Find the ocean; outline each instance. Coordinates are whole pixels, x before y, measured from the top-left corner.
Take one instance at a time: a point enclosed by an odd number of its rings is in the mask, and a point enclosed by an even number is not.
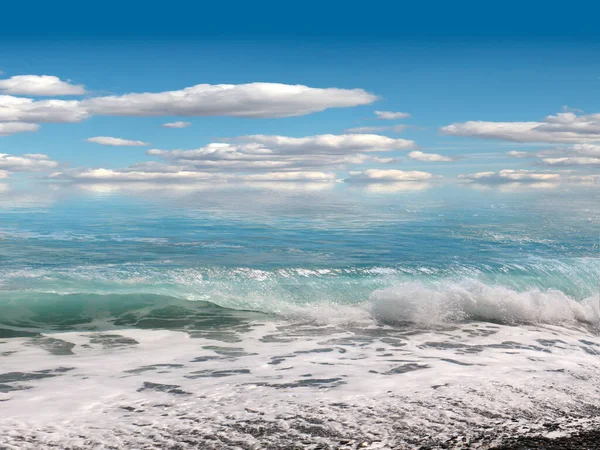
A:
[[[600,191],[594,185],[536,183],[491,185],[404,182],[376,184],[313,183],[273,183],[225,186],[122,184],[41,184],[33,188],[7,188],[0,199],[0,447],[9,449],[70,448],[253,449],[266,448],[487,448],[509,437],[537,433],[554,436],[576,427],[597,427],[600,404],[599,259]]]

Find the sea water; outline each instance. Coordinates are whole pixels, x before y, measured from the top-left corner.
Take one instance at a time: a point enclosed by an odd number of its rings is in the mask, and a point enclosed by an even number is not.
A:
[[[241,186],[151,185],[133,183],[118,185],[42,185],[32,188],[5,187],[0,199],[0,446],[8,448],[276,448],[412,448],[421,444],[483,447],[514,434],[567,432],[573,424],[593,425],[600,404],[599,259],[600,190],[592,185],[516,184],[489,186],[408,183],[369,185],[279,183]]]

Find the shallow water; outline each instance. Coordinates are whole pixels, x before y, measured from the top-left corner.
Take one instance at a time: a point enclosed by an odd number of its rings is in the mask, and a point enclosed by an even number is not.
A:
[[[490,188],[427,186],[399,189],[364,187],[271,187],[219,190],[203,187],[179,189],[120,186],[40,187],[37,192],[11,191],[0,206],[0,443],[9,448],[71,447],[124,448],[138,447],[283,448],[288,445],[388,448],[445,442],[455,436],[456,445],[482,446],[508,435],[546,430],[543,423],[590,423],[597,414],[600,359],[598,280],[600,276],[598,252],[599,193],[588,186],[503,186]]]

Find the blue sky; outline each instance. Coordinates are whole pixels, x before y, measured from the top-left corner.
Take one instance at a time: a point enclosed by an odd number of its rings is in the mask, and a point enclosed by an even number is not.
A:
[[[425,175],[405,175],[400,172],[419,172],[435,179],[489,182],[589,181],[600,172],[600,123],[595,103],[600,82],[599,35],[584,16],[575,27],[558,27],[558,19],[540,11],[527,31],[527,10],[509,18],[506,3],[502,10],[478,22],[456,9],[425,17],[417,5],[400,11],[348,11],[320,10],[320,14],[307,15],[306,9],[280,12],[288,21],[260,13],[264,10],[241,11],[224,24],[213,19],[225,11],[212,9],[194,13],[143,12],[132,23],[126,10],[109,17],[111,26],[103,22],[103,12],[90,22],[68,21],[68,17],[52,17],[52,31],[46,21],[33,20],[25,27],[3,29],[0,87],[0,131],[1,154],[12,156],[37,155],[56,163],[55,167],[30,161],[0,159],[0,167],[7,181],[26,178],[81,182],[244,180],[250,177],[285,179],[284,172],[328,174],[322,180],[389,181],[423,181]],[[178,97],[149,106],[153,111],[106,112],[106,107],[77,106],[87,117],[59,121],[52,115],[41,120],[10,108],[7,102],[21,99],[69,101],[88,106],[107,96],[120,96],[120,107],[133,99],[126,94],[176,91],[202,84],[235,86],[228,101],[235,101],[237,87],[257,82],[317,89],[304,99],[290,92],[275,97],[270,84],[248,95],[258,102],[260,111],[236,111],[215,98],[207,113],[205,100],[181,113]],[[53,82],[84,88],[72,95],[61,95],[61,90],[35,91],[42,75],[57,77]],[[223,155],[175,154],[172,150],[198,150],[214,144],[230,143]],[[141,142],[149,145],[108,145],[100,136]],[[252,169],[223,161],[258,160],[271,163]],[[271,113],[294,97],[299,103],[285,114]],[[374,111],[411,115],[396,119],[379,119]],[[186,128],[164,128],[163,123],[190,122]],[[276,158],[252,155],[256,145]],[[13,132],[16,122],[38,130]],[[340,99],[328,101],[332,89],[339,91]],[[187,172],[183,178],[155,174]],[[301,105],[322,102],[314,111]],[[305,138],[279,147],[278,141]],[[319,176],[293,175],[292,181]],[[130,180],[124,174],[133,172],[143,173]],[[117,173],[94,173],[99,168]],[[476,177],[470,175],[491,172],[495,174]],[[354,99],[358,88],[364,98]],[[211,174],[197,177],[189,172]],[[139,164],[154,161],[154,167]]]

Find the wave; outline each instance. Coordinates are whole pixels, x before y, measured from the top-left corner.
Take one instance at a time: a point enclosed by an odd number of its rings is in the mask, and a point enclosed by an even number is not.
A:
[[[191,301],[168,296],[149,294],[110,294],[106,295],[90,294],[57,294],[33,292],[4,294],[0,300],[0,337],[30,336],[49,331],[89,331],[128,328],[188,330],[234,328],[262,316],[254,312],[223,308],[214,303],[202,301]]]
[[[443,282],[434,287],[429,287],[420,282],[404,284],[396,287],[375,291],[370,298],[370,309],[374,317],[381,322],[390,324],[406,322],[425,324],[437,324],[470,321],[481,321],[511,324],[529,323],[536,324],[597,324],[599,320],[599,296],[593,296],[577,301],[560,291],[551,289],[547,290],[533,289],[520,292],[501,286],[491,286],[475,280],[465,280],[461,282]]]
[[[189,329],[223,325],[217,318],[253,319],[278,318],[337,324],[365,323],[390,325],[409,324],[428,326],[469,321],[574,325],[599,324],[598,280],[600,276],[600,258],[576,258],[554,259],[528,258],[516,263],[441,266],[401,265],[392,267],[290,268],[209,267],[183,268],[169,264],[116,264],[63,267],[48,266],[0,268],[0,324],[7,329],[37,332],[41,329],[98,329],[116,327],[160,327]]]
[[[473,278],[457,281],[444,280],[436,283],[413,281],[400,283],[381,289],[371,289],[360,301],[340,297],[335,301],[331,292],[323,297],[305,297],[303,302],[294,302],[284,297],[255,295],[251,298],[222,293],[210,296],[210,300],[191,300],[173,296],[144,293],[114,294],[99,294],[89,293],[61,294],[35,291],[5,292],[0,295],[0,338],[56,330],[103,330],[119,328],[162,328],[188,331],[214,329],[233,329],[257,320],[287,320],[315,322],[319,324],[409,326],[427,327],[476,321],[509,324],[547,324],[567,326],[595,326],[600,322],[599,299],[598,295],[577,300],[558,290],[552,289],[543,290],[536,288],[519,291],[503,286],[486,284]],[[314,287],[307,286],[307,293],[315,293]]]
[[[581,300],[597,293],[600,276],[600,258],[566,258],[560,259],[526,258],[515,262],[489,262],[485,264],[457,264],[445,265],[401,264],[393,266],[309,267],[260,268],[248,267],[177,267],[173,261],[166,260],[150,263],[134,263],[61,266],[44,264],[0,267],[0,297],[3,291],[31,291],[62,293],[93,293],[98,294],[121,293],[151,293],[195,300],[211,300],[219,295],[242,298],[247,302],[255,298],[278,299],[293,303],[304,303],[308,301],[355,302],[364,301],[372,291],[394,286],[405,282],[420,281],[426,284],[453,282],[469,279],[480,281],[485,284],[503,286],[516,291],[555,289],[577,300]]]

